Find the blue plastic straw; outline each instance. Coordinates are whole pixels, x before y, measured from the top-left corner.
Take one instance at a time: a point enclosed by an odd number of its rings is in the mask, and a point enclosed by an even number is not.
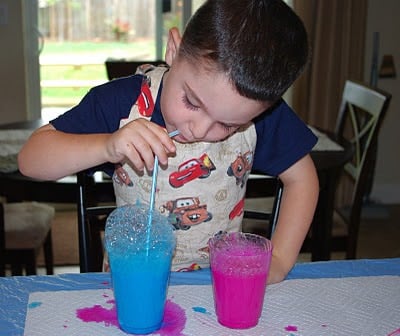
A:
[[[155,156],[153,172],[152,177],[152,184],[150,198],[150,203],[148,220],[147,233],[147,242],[146,240],[147,251],[148,253],[148,249],[150,241],[150,237],[152,222],[152,214],[154,209],[155,197],[157,181],[158,171],[158,158],[159,157]],[[176,130],[169,133],[169,137],[173,137],[179,134],[179,130]]]

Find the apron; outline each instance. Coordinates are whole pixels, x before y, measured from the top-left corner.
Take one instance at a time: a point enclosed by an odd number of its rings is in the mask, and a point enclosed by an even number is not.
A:
[[[177,245],[172,264],[173,271],[198,269],[202,267],[209,267],[209,256],[207,243],[210,237],[221,232],[240,231],[244,208],[244,199],[247,179],[252,167],[253,155],[256,143],[256,133],[254,123],[249,123],[246,127],[242,127],[224,141],[209,143],[208,142],[184,144],[176,142],[176,156],[169,159],[168,168],[164,169],[159,168],[154,208],[158,210],[167,217],[176,230]],[[126,163],[116,168],[113,178],[117,207],[130,203],[149,203],[152,181],[152,177],[146,173],[142,176],[137,175],[130,165]],[[120,121],[120,127],[133,120],[140,118],[150,119],[163,75],[168,68],[146,65],[139,67],[137,73],[144,75],[141,93],[138,99],[131,109],[129,117]]]

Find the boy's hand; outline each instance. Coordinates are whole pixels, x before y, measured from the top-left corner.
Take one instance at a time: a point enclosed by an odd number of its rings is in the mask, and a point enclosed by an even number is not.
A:
[[[175,154],[176,147],[173,142],[169,137],[165,129],[156,124],[145,119],[140,118],[130,122],[111,135],[106,144],[106,149],[109,162],[116,163],[122,163],[128,160],[133,167],[139,171],[143,171],[145,166],[148,171],[153,170],[154,164],[154,157],[157,156],[161,165],[166,165],[168,161],[168,156]]]

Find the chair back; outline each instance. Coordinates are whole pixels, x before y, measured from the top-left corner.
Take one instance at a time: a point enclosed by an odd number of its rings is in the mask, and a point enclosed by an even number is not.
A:
[[[119,59],[108,59],[105,61],[105,65],[108,79],[111,80],[115,78],[123,77],[135,74],[137,67],[143,64],[147,64],[158,65],[166,63],[160,60],[154,61],[147,61]]]
[[[102,270],[103,257],[103,246],[101,234],[104,230],[107,217],[115,208],[115,198],[112,181],[97,182],[93,176],[86,171],[82,171],[77,174],[78,193],[77,202],[79,244],[80,273],[93,272],[99,272]],[[276,225],[278,218],[280,204],[283,190],[283,186],[278,178],[259,175],[252,175],[247,182],[246,198],[273,197],[273,203],[272,210],[267,212],[259,210],[244,210],[244,218],[262,221],[262,227],[255,230],[249,230],[251,232],[263,235],[270,239]]]
[[[93,272],[101,272],[104,254],[103,252],[102,233],[104,230],[107,217],[115,208],[115,199],[113,187],[111,180],[99,182],[96,182],[94,176],[86,171],[82,171],[77,174],[78,193],[77,200],[78,228],[79,245],[80,273]]]
[[[269,239],[271,238],[276,226],[278,219],[283,190],[283,185],[279,178],[257,173],[251,174],[247,182],[247,185],[245,199],[245,203],[249,202],[253,199],[262,199],[262,203],[267,203],[266,199],[272,200],[270,209],[261,209],[263,208],[250,209],[245,206],[243,218],[243,231],[259,234]]]
[[[335,135],[339,141],[346,141],[350,143],[353,148],[353,155],[351,160],[345,164],[343,174],[352,186],[352,190],[350,204],[347,214],[339,213],[343,217],[347,217],[348,234],[346,246],[347,252],[347,258],[355,258],[357,237],[363,202],[368,186],[368,180],[373,170],[373,161],[374,149],[383,120],[391,99],[391,95],[379,89],[370,87],[362,83],[347,80],[345,84],[335,130]]]
[[[4,211],[4,207],[2,202],[0,199],[0,276],[5,276],[5,228]]]

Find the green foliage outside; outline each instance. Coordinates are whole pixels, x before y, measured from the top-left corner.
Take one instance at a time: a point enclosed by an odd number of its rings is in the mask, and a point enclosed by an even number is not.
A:
[[[99,43],[91,42],[66,42],[62,43],[46,42],[40,57],[41,64],[40,71],[41,80],[94,80],[107,81],[107,77],[104,62],[107,58],[127,58],[149,60],[154,59],[155,51],[154,41],[144,40],[132,43],[114,42],[103,42]],[[58,88],[42,87],[42,104],[49,106],[75,105],[89,89],[89,87],[75,88]],[[59,65],[45,65],[51,62]],[[62,64],[72,64],[79,64],[76,66]]]

